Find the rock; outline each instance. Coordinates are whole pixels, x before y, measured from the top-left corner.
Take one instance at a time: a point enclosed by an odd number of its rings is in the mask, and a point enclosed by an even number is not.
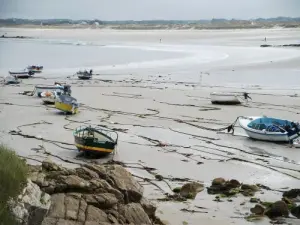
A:
[[[85,167],[97,173],[100,178],[105,179],[107,178],[107,172],[106,167],[102,166],[103,165],[88,164],[86,165],[85,166]]]
[[[114,194],[108,193],[101,193],[103,194],[87,195],[86,194],[85,199],[87,203],[87,204],[96,206],[97,207],[103,209],[107,209],[111,208],[118,203],[118,199],[116,198]]]
[[[41,187],[42,186],[44,186],[44,182],[46,175],[44,173],[38,172],[33,172],[31,173],[30,174],[29,179],[34,183]]]
[[[242,190],[251,190],[253,192],[259,191],[259,187],[258,187],[255,185],[242,184],[241,187]]]
[[[87,204],[85,200],[83,199],[81,199],[80,202],[78,214],[78,221],[84,222],[86,219],[85,214],[87,206]]]
[[[251,213],[255,214],[256,215],[263,215],[265,211],[265,209],[262,205],[258,204],[257,204],[252,208],[250,209]]]
[[[111,225],[111,223],[105,222],[100,222],[100,223],[93,221],[87,221],[83,224],[86,225]],[[117,224],[119,225],[118,222]]]
[[[87,210],[86,217],[86,221],[93,221],[98,223],[103,222],[109,222],[108,218],[106,213],[100,209],[95,207],[91,205],[88,205]]]
[[[68,189],[84,189],[90,186],[90,183],[79,177],[75,175],[71,175],[66,177],[65,176],[61,176],[61,180],[66,184]]]
[[[226,183],[224,182],[226,182],[224,178],[216,178],[212,181],[212,185],[222,185]]]
[[[151,224],[151,222],[148,216],[145,212],[142,207],[139,203],[129,203],[131,204],[123,205],[119,205],[119,212],[125,219],[127,223],[140,224]]]
[[[254,197],[250,199],[251,204],[252,203],[256,203],[260,202],[260,199],[256,198],[254,198]]]
[[[232,179],[228,182],[227,183],[226,185],[230,187],[231,188],[237,188],[241,186],[239,185],[241,185],[239,181],[234,179]]]
[[[62,170],[61,167],[56,164],[49,159],[48,159],[42,162],[42,169],[43,169],[47,171],[58,171]]]
[[[56,218],[60,218],[64,219],[65,217],[65,204],[64,206],[65,198],[65,194],[55,194],[51,196],[51,199],[52,203],[48,213],[48,217]]]
[[[203,184],[201,184],[196,182],[192,182],[190,183],[184,184],[181,189],[180,192],[180,194],[182,197],[194,199],[196,197],[197,193],[198,193],[204,190],[204,188]]]
[[[300,219],[300,205],[297,206],[292,208],[291,210],[291,214],[297,218]]]
[[[272,204],[270,208],[266,210],[265,215],[272,219],[273,218],[284,216],[284,217],[288,217],[289,213],[289,210],[287,204],[283,201],[278,201],[273,204]]]
[[[65,209],[65,218],[68,220],[77,220],[77,217],[79,209],[80,201],[80,197],[79,197],[75,195],[71,196],[69,195],[65,197],[65,203],[64,201]]]
[[[58,221],[58,219],[56,218],[47,217],[45,218],[44,219],[41,225],[56,225],[56,224]]]
[[[56,225],[84,225],[83,222],[81,222],[70,220],[59,219]]]
[[[140,203],[142,207],[146,213],[150,218],[155,216],[156,206],[153,204],[147,199],[143,197],[144,198],[142,198]]]
[[[300,189],[292,189],[283,193],[283,197],[286,197],[290,199],[297,198],[299,195],[300,197]]]
[[[37,185],[30,181],[32,180],[28,180],[26,186],[18,197],[16,201],[11,201],[10,203],[10,207],[13,214],[20,221],[24,221],[25,224],[40,225],[42,222],[44,217],[47,213],[49,209],[51,204],[50,197],[49,195],[41,191],[41,190],[38,185]]]
[[[115,165],[107,167],[108,171],[108,175],[109,175],[113,182],[115,187],[120,190],[124,194],[125,202],[138,202],[141,200],[143,193],[143,188],[132,176],[126,169],[119,165]]]
[[[77,176],[78,176],[86,180],[96,179],[99,178],[98,174],[96,172],[85,167],[79,167],[81,168],[77,168],[75,169]]]
[[[173,189],[173,192],[176,193],[180,193],[181,187],[177,187]]]

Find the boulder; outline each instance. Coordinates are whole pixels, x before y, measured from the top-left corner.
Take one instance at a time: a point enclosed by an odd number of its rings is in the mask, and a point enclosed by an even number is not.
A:
[[[203,184],[201,184],[197,182],[189,182],[191,183],[184,184],[181,189],[180,192],[180,194],[182,197],[194,199],[196,197],[197,193],[198,193],[204,190],[204,188]]]
[[[75,169],[77,176],[78,176],[86,180],[96,179],[99,178],[98,174],[96,172],[85,167],[79,167],[81,168],[77,168]]]
[[[297,218],[300,219],[300,205],[297,206],[292,208],[291,210],[291,214]]]
[[[100,209],[95,207],[91,205],[88,205],[86,215],[86,221],[93,221],[98,223],[103,222],[109,222],[108,218],[106,213]]]
[[[212,185],[221,185],[225,184],[226,180],[223,178],[216,178],[212,181]]]
[[[284,216],[284,217],[288,217],[289,213],[289,210],[287,204],[283,201],[278,201],[274,203],[266,210],[265,215],[272,219],[273,218]]]
[[[241,186],[239,185],[241,185],[239,181],[234,179],[229,180],[231,181],[226,182],[227,184],[226,185],[231,188],[237,188]]]
[[[119,205],[119,212],[121,216],[123,216],[126,221],[126,223],[141,224],[151,224],[151,222],[148,216],[145,212],[142,207],[139,203],[129,203],[131,204],[123,205]]]
[[[286,197],[291,199],[296,198],[299,196],[300,196],[300,189],[292,189],[283,193],[283,197]]]
[[[263,215],[265,211],[265,209],[262,205],[258,204],[257,204],[252,208],[250,209],[251,213],[255,214],[256,215]]]
[[[125,202],[138,202],[141,200],[143,193],[143,188],[132,176],[126,169],[119,165],[114,165],[107,167],[108,172],[107,173],[113,182],[115,187],[121,191],[124,194]]]
[[[41,190],[38,185],[37,185],[30,181],[32,180],[28,180],[26,186],[18,197],[16,201],[11,201],[10,203],[10,207],[12,212],[16,218],[20,221],[24,221],[24,224],[36,225],[40,225],[42,222],[44,217],[47,213],[49,209],[51,204],[50,197],[49,195],[41,191]]]

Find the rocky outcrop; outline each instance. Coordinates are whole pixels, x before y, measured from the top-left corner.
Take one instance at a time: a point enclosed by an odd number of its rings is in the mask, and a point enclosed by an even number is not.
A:
[[[257,192],[259,189],[260,188],[255,185],[241,184],[238,180],[232,179],[227,181],[223,178],[215,178],[212,182],[211,186],[207,188],[208,194],[221,194],[225,196],[231,196],[235,195],[239,193],[243,194],[245,196],[254,196],[255,192]]]
[[[266,215],[270,218],[283,217],[281,216],[288,217],[289,213],[289,210],[287,204],[283,201],[278,201],[274,203],[265,211],[265,215]]]
[[[10,207],[13,214],[20,224],[25,225],[40,225],[44,218],[47,213],[51,203],[50,199],[50,195],[46,194],[47,193],[42,192],[38,185],[35,184],[28,180],[27,184],[22,193],[18,196],[17,200],[10,203]]]
[[[43,191],[51,195],[51,201],[52,203],[46,216],[43,220],[42,225],[58,225],[62,224],[71,225],[127,224],[163,224],[155,216],[156,207],[143,197],[143,188],[132,176],[129,172],[119,165],[89,165],[74,169],[69,170],[57,165],[50,161],[45,161],[41,167],[36,167],[32,170],[31,177],[32,181],[38,185]],[[199,190],[199,186],[195,186],[195,190]]]

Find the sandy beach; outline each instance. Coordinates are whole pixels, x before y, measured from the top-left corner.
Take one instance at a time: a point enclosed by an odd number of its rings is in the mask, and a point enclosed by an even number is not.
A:
[[[300,71],[300,48],[260,48],[266,36],[268,44],[283,44],[300,43],[300,29],[278,29],[195,31],[136,31],[88,30],[23,29],[1,28],[0,33],[29,36],[35,38],[30,40],[0,40],[0,78],[5,78],[10,70],[23,68],[30,64],[40,64],[45,66],[43,73],[35,75],[33,79],[23,80],[20,85],[0,86],[0,141],[14,148],[20,156],[24,157],[32,164],[50,157],[54,161],[69,167],[75,167],[78,162],[88,162],[92,159],[77,158],[78,152],[75,146],[72,131],[80,125],[100,125],[117,130],[119,135],[119,142],[115,154],[96,161],[103,162],[113,159],[122,162],[128,169],[144,186],[146,196],[158,205],[157,216],[173,225],[188,224],[209,224],[214,225],[241,224],[250,224],[243,218],[248,215],[253,204],[249,202],[249,197],[240,196],[220,202],[213,201],[216,196],[207,194],[206,190],[199,193],[195,199],[186,202],[160,201],[167,193],[171,194],[173,188],[180,186],[187,181],[198,181],[208,187],[214,178],[236,179],[243,183],[264,185],[273,189],[259,191],[255,196],[263,201],[280,201],[283,190],[300,187],[300,150],[287,145],[250,140],[240,127],[235,127],[235,135],[210,130],[226,127],[235,121],[238,116],[257,116],[266,115],[295,121],[299,121]],[[18,94],[25,91],[32,91],[37,84],[53,84],[57,81],[66,82],[72,86],[72,94],[80,103],[79,114],[66,116],[53,107],[43,105],[40,98]],[[211,91],[248,92],[253,100],[238,106],[211,105],[210,96]],[[80,82],[74,74],[80,68],[92,68],[95,74],[92,80]],[[291,224],[298,224],[300,220],[286,219]],[[258,224],[269,224],[267,217]],[[48,154],[41,150],[40,146],[44,146]],[[19,135],[13,135],[12,131],[17,131]],[[155,168],[147,171],[145,167]],[[160,174],[163,179],[156,179]],[[72,161],[67,163],[61,159]],[[35,136],[31,138],[25,135]]]

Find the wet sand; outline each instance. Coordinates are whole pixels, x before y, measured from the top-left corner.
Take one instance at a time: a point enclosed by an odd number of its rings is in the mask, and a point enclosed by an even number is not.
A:
[[[89,159],[78,158],[72,134],[73,129],[84,124],[102,125],[117,129],[119,134],[119,144],[115,154],[105,159],[98,159],[99,163],[113,159],[125,163],[126,167],[144,184],[146,196],[156,202],[159,207],[157,215],[171,224],[232,224],[249,224],[244,218],[253,204],[245,197],[232,198],[233,202],[213,202],[214,196],[207,194],[206,190],[198,194],[196,198],[183,203],[157,201],[167,193],[172,193],[172,189],[185,183],[171,178],[186,178],[191,181],[199,181],[207,187],[214,178],[236,179],[244,183],[254,184],[259,183],[278,191],[264,191],[255,195],[264,201],[275,201],[280,199],[284,188],[300,188],[300,153],[298,149],[291,148],[286,144],[276,144],[250,140],[239,127],[235,127],[235,135],[212,131],[206,128],[220,128],[227,127],[239,116],[265,115],[299,121],[299,84],[292,80],[300,71],[300,51],[292,49],[263,49],[256,47],[259,42],[249,40],[256,36],[272,35],[271,31],[257,30],[255,34],[249,35],[248,31],[222,31],[223,35],[218,36],[219,32],[167,31],[144,35],[143,47],[146,41],[152,49],[155,41],[149,40],[149,36],[154,36],[156,40],[163,34],[168,37],[173,45],[185,44],[184,51],[197,37],[202,38],[201,49],[216,54],[219,50],[217,61],[214,54],[209,62],[201,62],[201,67],[193,61],[186,61],[180,65],[170,64],[166,67],[155,64],[117,65],[111,66],[93,67],[96,74],[91,81],[78,81],[67,69],[59,74],[52,70],[48,70],[32,79],[24,80],[17,86],[0,86],[0,141],[16,149],[19,155],[25,157],[33,164],[50,156],[54,161],[73,167],[76,163],[89,162]],[[52,84],[56,81],[64,81],[72,85],[72,94],[80,104],[80,113],[70,116],[59,113],[53,106],[43,106],[41,99],[17,94],[20,92],[33,90],[35,84]],[[209,95],[213,91],[249,92],[253,100],[240,106],[229,106],[211,105]],[[140,36],[144,32],[116,32],[108,31],[102,35],[128,44],[129,37]],[[299,37],[299,31],[274,31],[273,42],[286,42]],[[74,31],[63,31],[65,35],[86,41],[92,36]],[[19,131],[19,134],[36,136],[31,138],[10,134],[11,130]],[[161,182],[154,177],[158,174],[164,177]],[[198,71],[202,71],[202,81],[200,85]],[[181,211],[181,209],[197,210],[193,213]],[[62,35],[52,30],[51,37]],[[145,170],[144,166],[154,168],[153,172]],[[269,224],[268,218],[259,224]],[[28,29],[25,34],[37,32]],[[297,220],[291,219],[291,224],[297,224]],[[227,58],[221,58],[225,51]],[[43,152],[41,145],[48,151]],[[246,205],[239,205],[246,200]],[[70,160],[72,163],[61,161]],[[233,36],[237,41],[232,41]],[[42,138],[46,140],[36,140]]]

